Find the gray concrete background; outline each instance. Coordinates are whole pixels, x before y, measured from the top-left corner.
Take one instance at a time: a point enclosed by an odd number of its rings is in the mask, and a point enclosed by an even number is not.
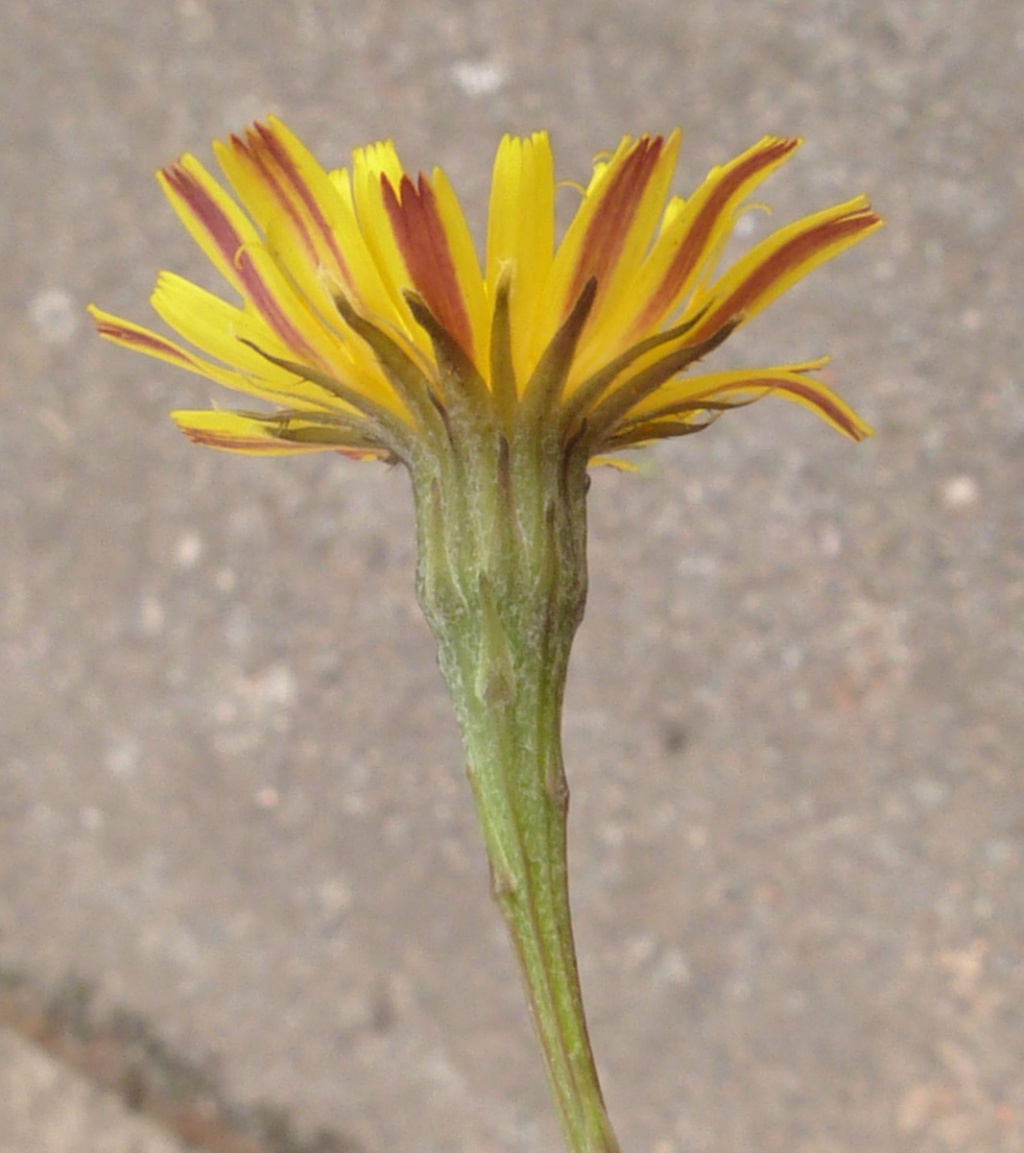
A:
[[[169,1054],[209,1076],[224,1109],[277,1111],[276,1148],[532,1153],[557,1147],[555,1129],[511,959],[493,908],[451,714],[412,592],[412,524],[404,475],[334,459],[250,462],[191,448],[165,420],[169,407],[204,405],[215,388],[99,342],[82,314],[88,301],[146,322],[152,280],[163,267],[215,284],[151,180],[155,167],[273,110],[327,161],[343,162],[352,146],[393,134],[410,166],[443,164],[480,224],[493,150],[501,131],[553,130],[561,176],[578,177],[622,133],[685,127],[679,191],[766,132],[801,133],[809,142],[764,191],[782,221],[867,190],[889,227],[817,274],[743,333],[730,357],[766,363],[833,353],[832,380],[878,430],[875,440],[854,447],[799,410],[770,400],[651,455],[643,477],[597,474],[592,497],[592,598],[576,652],[566,719],[578,936],[595,1043],[624,1149],[656,1153],[1024,1151],[1024,801],[1022,797],[1024,389],[1021,382],[1024,9],[1008,0],[772,0],[378,3],[5,0],[0,17],[3,278],[0,294],[0,966],[40,1002],[71,981],[87,989],[95,1037],[128,1014]],[[38,1130],[0,1148],[49,1153],[47,1108],[33,1103]]]
[[[88,1079],[72,1071],[14,1033],[4,1031],[0,1033],[0,1153],[181,1153],[181,1146],[158,1125],[141,1116],[127,1114],[120,1100],[113,1094],[100,1090]]]

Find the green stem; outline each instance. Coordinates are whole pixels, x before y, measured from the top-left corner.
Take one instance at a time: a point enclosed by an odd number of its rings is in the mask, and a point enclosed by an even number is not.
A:
[[[562,766],[557,725],[560,705],[549,692],[514,709],[506,726],[494,714],[469,727],[466,743],[470,775],[491,861],[493,891],[518,955],[551,1086],[569,1148],[580,1153],[609,1153],[617,1147],[604,1107],[586,1025],[571,926],[566,849],[567,790]]]
[[[493,892],[510,933],[519,962],[566,1144],[571,1153],[617,1153],[618,1147],[604,1104],[587,1030],[573,940],[568,887],[566,831],[568,796],[561,751],[561,711],[571,643],[582,614],[586,591],[585,524],[586,463],[533,443],[510,447],[500,432],[475,424],[452,437],[448,453],[433,452],[412,467],[419,531],[418,597],[438,642],[439,660],[456,709],[491,868]]]

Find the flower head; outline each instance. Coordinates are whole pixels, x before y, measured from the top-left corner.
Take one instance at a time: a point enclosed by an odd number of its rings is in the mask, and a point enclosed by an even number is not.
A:
[[[172,417],[194,442],[242,452],[287,453],[333,449],[355,456],[409,461],[436,436],[450,435],[452,414],[475,413],[510,434],[530,428],[593,457],[700,430],[724,410],[775,392],[810,408],[854,440],[870,434],[867,426],[812,373],[825,362],[691,374],[691,368],[805,274],[881,225],[862,196],[779,228],[723,272],[718,259],[746,199],[798,147],[798,140],[767,136],[728,164],[715,168],[688,199],[669,195],[680,135],[624,138],[614,153],[599,160],[563,238],[555,239],[555,167],[547,133],[501,140],[494,166],[485,258],[478,255],[460,205],[442,170],[410,178],[389,141],[355,151],[350,169],[327,173],[282,122],[272,119],[214,147],[233,196],[191,155],[159,173],[161,185],[184,225],[241,299],[232,304],[169,272],[161,273],[151,301],[157,314],[193,348],[93,308],[102,335],[274,405],[271,411],[178,411]]]

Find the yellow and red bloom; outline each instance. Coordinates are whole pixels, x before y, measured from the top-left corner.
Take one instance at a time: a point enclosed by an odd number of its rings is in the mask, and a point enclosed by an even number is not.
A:
[[[687,375],[685,371],[809,271],[881,224],[862,196],[780,228],[722,273],[717,261],[746,197],[798,147],[798,140],[766,136],[730,163],[714,169],[688,199],[669,196],[680,136],[624,138],[613,154],[599,161],[563,239],[554,236],[554,161],[547,133],[501,140],[494,167],[483,268],[460,205],[443,172],[411,179],[389,141],[355,151],[351,169],[327,173],[282,122],[272,119],[214,146],[233,197],[190,155],[160,173],[161,185],[187,229],[242,301],[231,304],[172,273],[161,273],[151,301],[158,315],[194,349],[93,308],[102,335],[277,406],[271,412],[210,410],[174,412],[175,421],[195,442],[242,452],[283,453],[335,449],[357,456],[408,460],[457,398],[490,413],[508,434],[525,413],[594,456],[696,431],[722,410],[774,392],[804,404],[854,440],[869,435],[867,426],[811,373],[824,362]],[[551,380],[552,358],[560,346],[562,358]]]
[[[185,411],[172,415],[195,442],[240,452],[287,453],[327,449],[406,463],[412,480],[418,532],[417,594],[437,640],[440,665],[454,702],[490,862],[494,893],[515,943],[567,1145],[575,1153],[617,1153],[587,1035],[572,936],[566,862],[567,790],[560,743],[561,711],[571,645],[586,602],[586,468],[599,455],[698,431],[723,410],[775,392],[810,408],[854,440],[869,435],[865,424],[812,374],[819,363],[686,375],[689,369],[806,273],[881,224],[862,196],[777,230],[724,273],[716,265],[745,198],[797,148],[798,140],[766,137],[730,163],[713,170],[688,200],[669,196],[680,136],[628,138],[597,165],[564,237],[556,243],[554,164],[547,134],[502,140],[495,163],[483,268],[456,197],[442,172],[411,179],[390,142],[356,151],[351,170],[327,174],[285,126],[273,120],[215,147],[235,200],[189,155],[160,174],[163,187],[185,226],[241,299],[233,305],[170,273],[160,275],[152,300],[156,313],[195,350],[94,308],[101,334],[276,406],[272,412]]]

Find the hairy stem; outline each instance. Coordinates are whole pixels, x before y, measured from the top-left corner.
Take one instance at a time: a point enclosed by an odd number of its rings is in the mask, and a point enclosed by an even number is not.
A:
[[[493,892],[514,944],[567,1147],[573,1153],[617,1153],[618,1146],[605,1109],[586,1025],[572,933],[568,885],[566,833],[568,795],[561,750],[561,711],[571,643],[582,614],[586,591],[585,462],[547,449],[535,439],[511,446],[498,428],[475,425],[452,439],[450,452],[436,453],[411,465],[419,531],[418,597],[437,639],[440,664],[454,702],[491,868]]]

